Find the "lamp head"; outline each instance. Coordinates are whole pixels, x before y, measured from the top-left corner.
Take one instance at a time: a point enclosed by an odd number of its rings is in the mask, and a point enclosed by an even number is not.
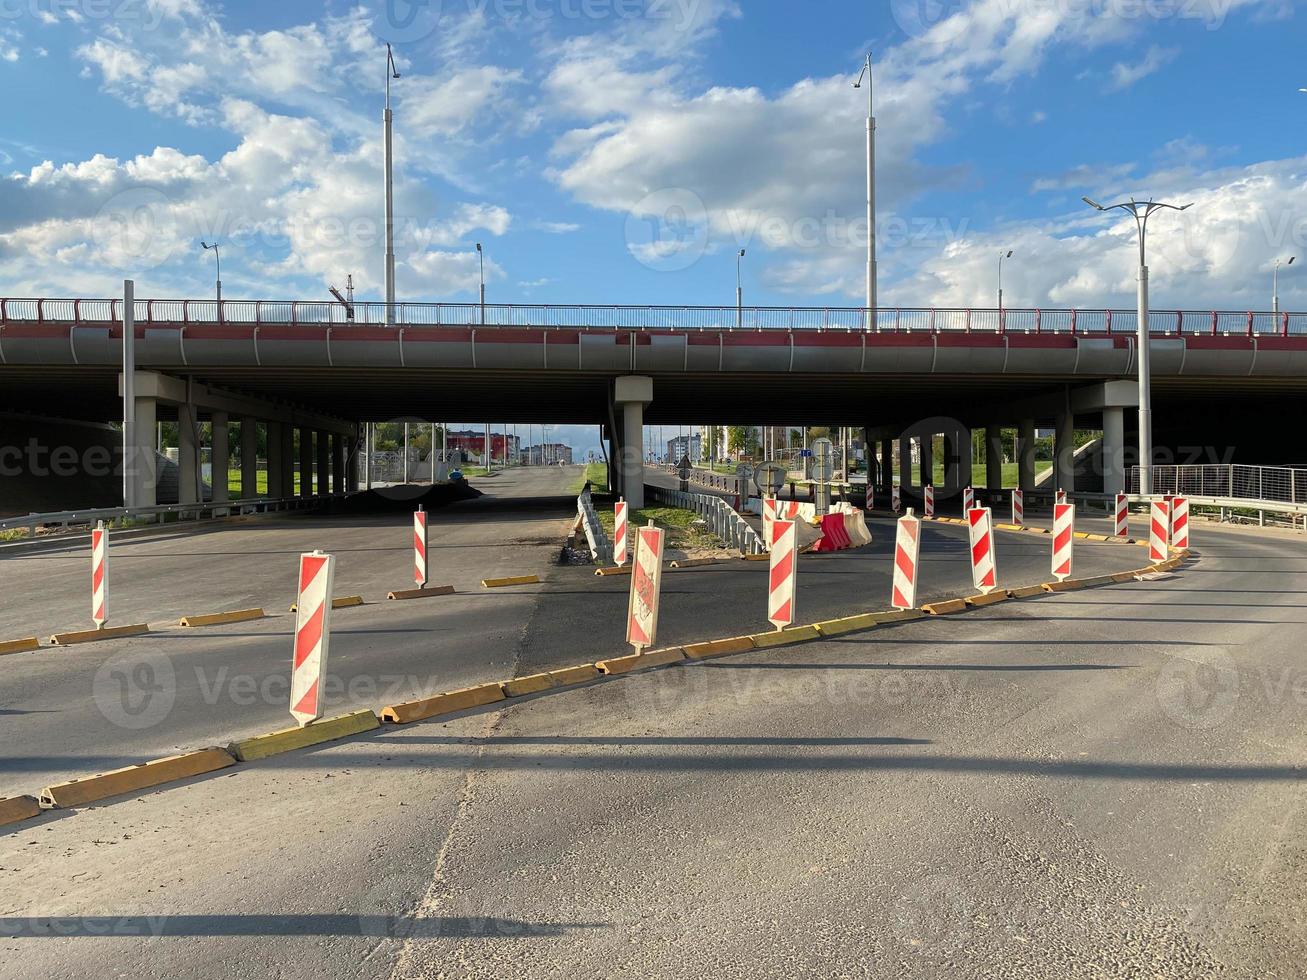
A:
[[[1086,196],[1082,196],[1082,200],[1088,205],[1100,211],[1106,210],[1103,206]]]

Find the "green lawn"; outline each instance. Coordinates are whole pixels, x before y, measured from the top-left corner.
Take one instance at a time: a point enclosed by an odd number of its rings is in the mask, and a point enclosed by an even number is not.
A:
[[[723,542],[703,526],[693,527],[693,522],[702,518],[694,511],[664,506],[651,506],[628,514],[628,519],[632,528],[647,525],[650,521],[667,532],[665,549],[677,548],[681,550],[722,548]],[[597,516],[610,538],[614,531],[614,519],[613,507],[596,507]]]
[[[569,490],[570,494],[579,494],[588,479],[592,484],[592,491],[598,493],[606,493],[609,489],[607,479],[607,467],[605,463],[598,462],[587,463],[584,470],[573,482]]]

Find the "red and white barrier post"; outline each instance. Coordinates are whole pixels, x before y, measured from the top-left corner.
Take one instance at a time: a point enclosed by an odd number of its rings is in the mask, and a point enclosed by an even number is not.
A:
[[[1075,504],[1054,503],[1052,546],[1052,575],[1060,581],[1067,579],[1072,574],[1074,541]]]
[[[774,497],[763,496],[762,501],[763,511],[762,515],[764,532],[764,540],[770,541],[770,530],[772,525],[778,516],[778,500]]]
[[[962,492],[962,515],[965,520],[969,513],[975,506],[975,496],[974,489],[970,486],[966,486]]]
[[[102,522],[98,522],[92,533],[92,619],[98,628],[104,628],[108,621],[107,603],[108,589],[108,531]]]
[[[1153,501],[1150,508],[1149,549],[1149,559],[1155,562],[1165,561],[1168,556],[1168,547],[1170,536],[1170,507],[1166,501]]]
[[[1019,526],[1024,526],[1024,492],[1020,489],[1013,489],[1012,494],[1012,524]]]
[[[647,526],[637,529],[627,616],[626,640],[639,653],[654,645],[658,620],[663,559],[664,533],[650,522]]]
[[[428,581],[428,515],[421,506],[414,513],[413,531],[414,535],[414,580],[417,588],[421,589],[425,587]]]
[[[1172,500],[1171,531],[1171,545],[1178,550],[1184,550],[1189,548],[1189,507],[1187,498],[1178,496]]]
[[[1115,537],[1129,537],[1128,525],[1129,513],[1126,493],[1116,493],[1114,505],[1115,521]]]
[[[989,508],[979,507],[970,509],[966,512],[969,528],[969,539],[973,584],[983,595],[993,591],[997,586],[996,556],[992,531],[992,515]]]
[[[935,507],[934,504],[934,489],[933,485],[929,484],[923,488],[924,512],[925,519],[933,519]]]
[[[779,631],[794,623],[795,616],[795,600],[797,563],[796,540],[797,534],[795,520],[778,520],[772,522],[770,536],[770,565],[768,607],[768,619]]]
[[[626,564],[628,557],[628,508],[624,499],[620,499],[614,506],[614,543],[613,556],[614,564],[619,567]]]
[[[335,557],[319,551],[301,555],[291,685],[290,712],[301,728],[323,716],[323,693],[329,649]]]
[[[898,609],[914,609],[916,604],[921,523],[913,514],[912,508],[908,508],[906,514],[897,521],[891,603],[892,607]]]
[[[891,508],[893,513],[897,514],[901,512],[902,508],[901,493],[901,489],[899,485],[893,485],[891,491]]]
[[[1058,504],[1065,504],[1068,502],[1067,497],[1067,492],[1060,488],[1056,490],[1055,503]]]

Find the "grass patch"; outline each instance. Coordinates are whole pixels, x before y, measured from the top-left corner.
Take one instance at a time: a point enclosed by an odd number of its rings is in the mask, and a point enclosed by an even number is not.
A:
[[[667,532],[665,550],[675,549],[689,551],[694,549],[709,550],[720,550],[725,544],[702,523],[695,524],[703,520],[696,512],[679,508],[660,506],[651,506],[631,513],[628,518],[631,529],[647,525],[650,521]],[[612,507],[595,508],[600,521],[609,537],[614,533],[614,516]]]
[[[568,493],[576,495],[580,493],[586,481],[589,480],[592,484],[592,493],[605,493],[609,491],[606,464],[601,462],[591,462],[586,465],[583,471],[573,482]]]

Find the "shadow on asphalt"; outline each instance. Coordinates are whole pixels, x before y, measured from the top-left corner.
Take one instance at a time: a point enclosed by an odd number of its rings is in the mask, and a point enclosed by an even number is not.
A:
[[[607,923],[545,923],[493,917],[411,917],[390,915],[379,907],[373,915],[369,909],[357,914],[310,914],[41,916],[0,918],[0,938],[68,938],[137,937],[294,936],[299,935],[388,937],[405,939],[474,938],[518,939],[529,936],[559,937],[572,930],[607,928]]]

